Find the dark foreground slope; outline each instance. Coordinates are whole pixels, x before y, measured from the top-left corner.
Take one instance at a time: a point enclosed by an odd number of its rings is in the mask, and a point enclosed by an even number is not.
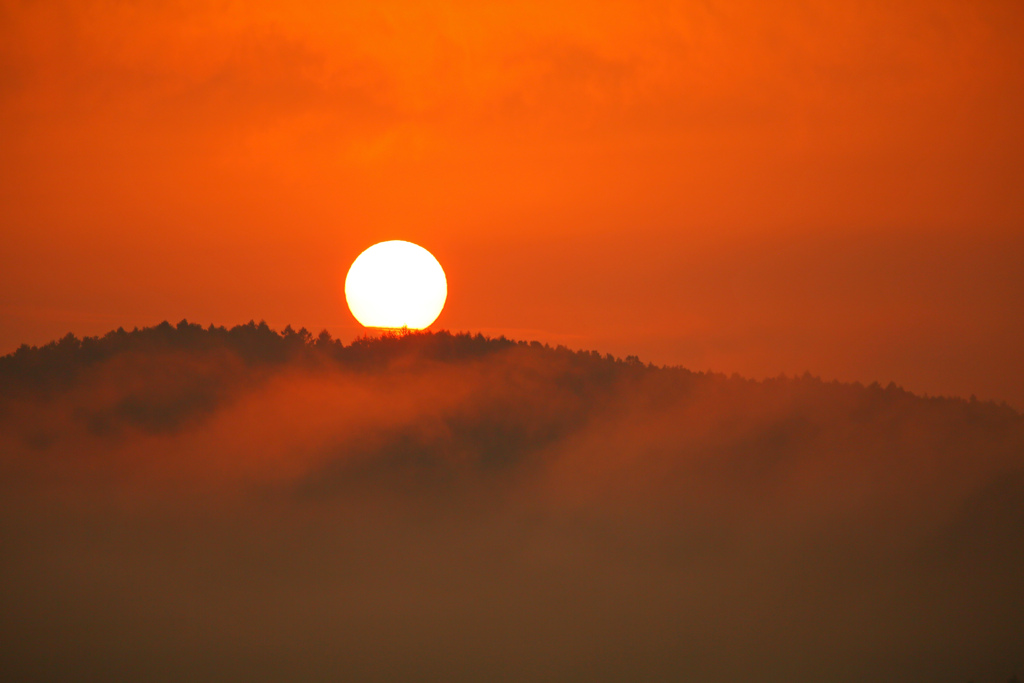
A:
[[[521,343],[442,333],[342,343],[253,325],[227,330],[168,325],[20,351],[0,360],[0,673],[3,680],[460,680],[915,681],[1001,683],[1024,667],[1024,421],[1015,411],[990,404],[913,396],[897,388],[826,383],[811,377],[754,382]]]

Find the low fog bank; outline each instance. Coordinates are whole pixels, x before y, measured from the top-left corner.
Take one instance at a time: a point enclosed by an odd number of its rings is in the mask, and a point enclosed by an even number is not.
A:
[[[1004,683],[1024,662],[1024,418],[1006,406],[956,399],[916,397],[894,386],[829,383],[809,376],[757,382],[482,336],[427,333],[342,344],[327,337],[257,325],[206,329],[184,323],[22,350],[0,359],[0,667],[4,680],[627,680]]]

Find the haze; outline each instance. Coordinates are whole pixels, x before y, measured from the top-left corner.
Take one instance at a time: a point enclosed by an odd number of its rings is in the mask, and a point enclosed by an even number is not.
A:
[[[674,681],[804,683],[1004,683],[1023,666],[1024,418],[1009,408],[981,402],[916,397],[896,387],[845,385],[809,377],[761,382],[654,367],[586,351],[442,333],[342,343],[290,330],[280,337],[264,325],[204,329],[184,322],[83,341],[73,339],[0,359],[0,665],[5,680],[203,681],[344,680]]]
[[[383,239],[407,239],[430,248],[449,273],[452,295],[438,326],[534,339],[753,377],[809,371],[826,378],[897,383],[917,392],[1005,400],[1024,408],[1024,127],[1024,6],[1015,1],[809,2],[421,2],[327,3],[3,2],[0,12],[0,352],[56,338],[184,318],[231,325],[254,318],[355,337],[341,291],[345,268],[362,249]]]

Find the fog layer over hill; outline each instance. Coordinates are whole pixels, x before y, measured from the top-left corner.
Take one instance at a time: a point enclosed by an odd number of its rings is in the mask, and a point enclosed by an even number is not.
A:
[[[281,335],[262,325],[205,329],[182,323],[21,350],[0,360],[0,666],[5,680],[387,680],[638,680],[836,682],[874,681],[1001,682],[1024,669],[1024,419],[1008,407],[959,399],[921,398],[898,389],[783,378],[757,382],[500,339],[433,333],[343,343],[287,329]]]

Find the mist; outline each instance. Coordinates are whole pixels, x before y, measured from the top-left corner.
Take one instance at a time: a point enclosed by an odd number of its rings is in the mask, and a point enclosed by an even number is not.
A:
[[[912,395],[896,386],[831,383],[811,376],[752,381],[533,343],[442,332],[341,341],[258,325],[208,329],[184,322],[81,340],[72,337],[0,358],[0,666],[6,680],[415,680],[966,681],[1002,683],[1024,665],[1024,417],[1003,404]]]

